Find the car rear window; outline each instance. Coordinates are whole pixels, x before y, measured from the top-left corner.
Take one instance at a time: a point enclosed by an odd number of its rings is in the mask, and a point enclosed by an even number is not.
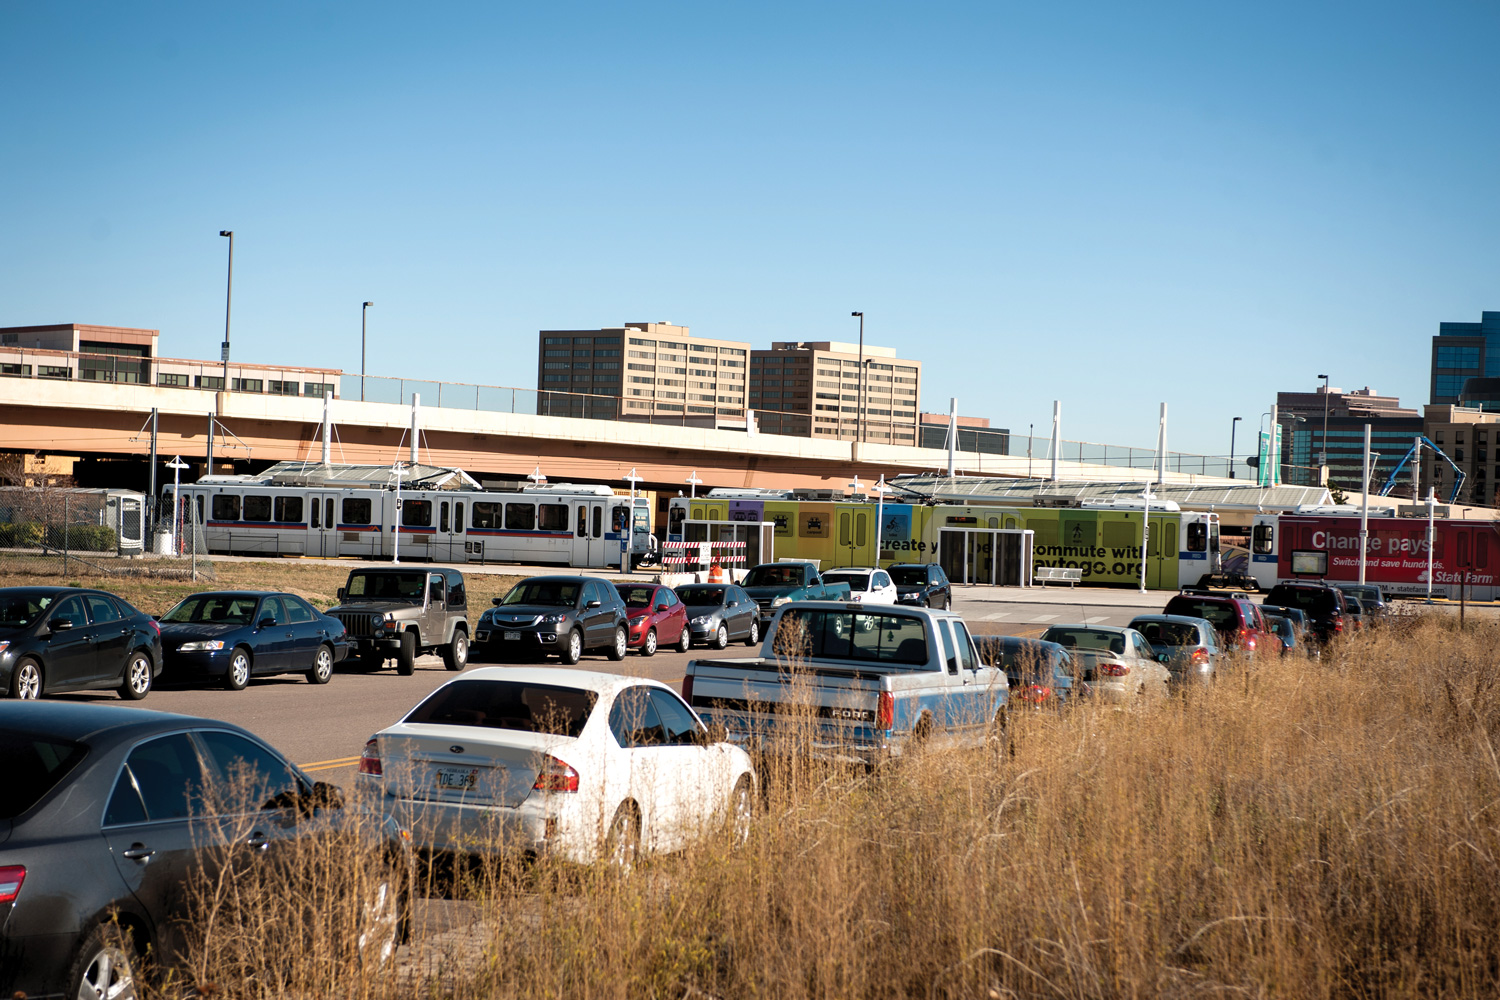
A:
[[[1191,624],[1178,622],[1163,622],[1149,621],[1137,623],[1132,626],[1154,645],[1182,646],[1187,645],[1197,645],[1201,640],[1197,627]]]
[[[421,703],[406,717],[405,722],[507,729],[567,736],[578,736],[587,722],[597,700],[595,692],[559,686],[508,681],[478,679],[457,681],[440,688]]]
[[[1298,608],[1316,613],[1327,614],[1337,610],[1335,597],[1331,591],[1321,588],[1289,588],[1276,587],[1266,597],[1266,603]]]
[[[823,578],[824,583],[846,583],[850,585],[851,591],[861,592],[868,591],[871,587],[869,573],[834,572],[826,572]]]
[[[813,658],[844,659],[877,663],[920,665],[929,661],[925,627],[922,619],[910,616],[860,611],[829,611],[796,609],[783,612],[778,624],[773,647],[777,655],[794,659]]]
[[[1165,614],[1205,618],[1219,631],[1223,631],[1237,628],[1239,623],[1237,614],[1232,604],[1228,602],[1197,600],[1191,598],[1177,597],[1169,601]]]
[[[86,756],[87,748],[81,744],[38,735],[0,732],[0,760],[5,761],[5,779],[0,782],[0,819],[12,819],[27,811],[60,782]]]
[[[656,588],[648,586],[628,586],[622,585],[617,587],[617,591],[628,607],[645,607],[650,605]]]
[[[924,586],[927,582],[927,569],[923,566],[902,566],[900,567],[892,567],[889,571],[895,583],[902,586]]]

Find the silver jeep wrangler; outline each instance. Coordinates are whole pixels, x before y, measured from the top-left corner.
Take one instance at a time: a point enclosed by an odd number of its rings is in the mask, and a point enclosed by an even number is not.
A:
[[[350,571],[346,586],[337,591],[340,604],[326,612],[344,623],[349,642],[349,657],[368,669],[380,669],[387,659],[395,658],[398,674],[409,675],[414,672],[416,657],[427,652],[439,652],[449,670],[462,670],[468,661],[470,632],[466,614],[466,590],[462,572],[452,569],[428,569],[387,566]]]

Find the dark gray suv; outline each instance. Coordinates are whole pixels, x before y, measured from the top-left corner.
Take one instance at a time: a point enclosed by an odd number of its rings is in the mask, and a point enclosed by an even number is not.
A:
[[[498,660],[557,654],[564,664],[576,664],[586,651],[602,651],[612,660],[624,660],[628,641],[628,611],[615,586],[606,579],[578,576],[542,576],[522,580],[504,597],[493,600],[495,606],[482,615],[476,627],[474,651],[478,658]]]
[[[469,629],[466,606],[466,587],[460,570],[388,567],[351,570],[346,586],[338,591],[339,605],[326,613],[344,623],[349,643],[349,655],[368,669],[379,669],[387,659],[395,658],[400,675],[413,674],[417,657],[424,653],[439,652],[448,670],[462,670],[469,658]]]

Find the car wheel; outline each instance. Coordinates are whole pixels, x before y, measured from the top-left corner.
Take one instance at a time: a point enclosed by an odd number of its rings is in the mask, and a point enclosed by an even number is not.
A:
[[[749,775],[740,778],[730,797],[726,827],[731,847],[741,847],[748,841],[755,814],[756,802]]]
[[[23,700],[37,700],[43,691],[43,677],[41,665],[34,660],[25,659],[15,666],[11,688],[12,697]]]
[[[320,644],[317,650],[313,667],[307,672],[307,677],[310,682],[316,684],[326,684],[330,680],[333,670],[333,650],[326,644]]]
[[[721,650],[726,649],[729,643],[727,626],[721,622],[718,626],[713,644],[714,648]]]
[[[461,629],[455,629],[452,640],[443,650],[442,656],[447,669],[451,671],[462,671],[468,663],[470,651],[467,633]]]
[[[676,648],[679,653],[686,653],[690,651],[692,643],[690,628],[685,623],[682,628]]]
[[[400,877],[395,868],[386,868],[377,873],[367,891],[360,915],[361,923],[357,943],[358,954],[362,965],[371,969],[382,969],[390,964],[405,936],[406,904]]]
[[[106,998],[110,1000],[135,1000],[137,993],[133,967],[134,949],[127,933],[112,925],[101,925],[90,933],[77,953],[69,975],[69,997]]]
[[[623,874],[629,874],[639,862],[640,850],[640,822],[633,806],[627,802],[620,806],[606,834],[602,859]]]
[[[403,676],[409,676],[414,674],[417,651],[416,634],[410,631],[401,633],[397,658],[397,673]]]
[[[619,661],[624,659],[627,653],[628,643],[628,636],[626,626],[622,625],[616,628],[613,643],[607,651],[608,658],[613,661]]]
[[[237,691],[242,690],[247,686],[251,671],[251,662],[249,652],[241,646],[232,650],[230,663],[224,679],[224,685],[229,690]]]
[[[643,640],[640,650],[641,655],[645,657],[653,656],[657,652],[658,644],[658,639],[655,627],[649,629],[647,634]]]
[[[583,651],[583,640],[582,633],[576,628],[569,633],[566,647],[560,655],[561,662],[566,665],[575,665],[580,661]]]
[[[128,700],[141,700],[151,691],[153,681],[151,660],[144,652],[138,651],[130,656],[125,669],[124,682],[119,690],[121,696]]]
[[[745,641],[746,645],[752,647],[757,646],[760,641],[760,636],[758,619],[752,619]]]

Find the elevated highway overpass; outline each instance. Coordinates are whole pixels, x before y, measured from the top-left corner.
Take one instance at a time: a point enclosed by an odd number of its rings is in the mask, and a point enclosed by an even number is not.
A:
[[[685,480],[695,471],[703,486],[843,489],[855,474],[868,483],[879,476],[946,469],[948,454],[940,450],[620,421],[591,420],[464,408],[422,406],[419,413],[422,462],[463,468],[477,478],[521,478],[539,467],[548,480],[619,484],[635,468],[645,489],[686,490]],[[211,419],[224,429],[214,435],[214,472],[255,472],[276,461],[316,459],[320,456],[323,399],[120,383],[35,379],[0,380],[0,452],[82,457],[107,470],[117,461],[122,475],[141,480],[108,484],[143,489],[151,435],[142,428],[157,410],[157,453],[162,462],[178,454],[193,467],[182,476],[188,482],[205,472]],[[412,407],[400,404],[331,399],[333,462],[383,464],[406,457]],[[963,474],[1006,477],[1045,472],[1050,463],[1014,456],[960,452],[955,469]],[[1154,477],[1154,470],[1060,460],[1059,479],[1101,482],[1143,482]],[[1234,481],[1211,476],[1168,472],[1167,481],[1180,484],[1231,485]]]

